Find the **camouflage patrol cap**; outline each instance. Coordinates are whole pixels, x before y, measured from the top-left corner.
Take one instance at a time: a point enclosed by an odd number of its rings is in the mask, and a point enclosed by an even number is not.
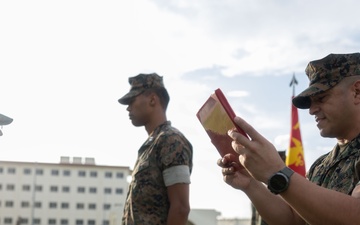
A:
[[[131,86],[131,88],[129,92],[121,98],[118,100],[120,104],[128,105],[132,99],[142,93],[146,90],[152,88],[164,88],[163,77],[155,73],[151,73],[153,74],[140,74],[136,76],[132,77],[130,77],[128,81]]]
[[[322,93],[338,84],[343,78],[358,75],[360,75],[360,53],[354,53],[350,54],[330,54],[322,59],[311,61],[306,67],[305,71],[310,81],[309,87],[295,97],[294,97],[292,101],[294,105],[298,108],[302,109],[306,109],[310,108],[311,104],[311,96]]]

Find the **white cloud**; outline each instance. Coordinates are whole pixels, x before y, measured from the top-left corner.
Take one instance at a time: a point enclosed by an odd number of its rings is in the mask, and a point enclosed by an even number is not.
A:
[[[279,147],[286,146],[286,134],[290,129],[289,119],[290,111],[288,99],[281,96],[291,95],[288,84],[293,73],[297,75],[300,90],[307,86],[304,69],[308,61],[320,58],[332,52],[353,52],[359,49],[359,20],[354,19],[360,3],[354,0],[331,2],[323,0],[314,2],[294,1],[221,1],[211,0],[189,1],[101,1],[67,0],[57,2],[37,0],[33,1],[0,1],[0,83],[0,96],[1,113],[15,119],[12,124],[5,127],[0,145],[2,159],[58,162],[61,155],[95,157],[97,163],[133,166],[137,150],[146,136],[144,129],[131,126],[125,107],[118,104],[116,100],[130,89],[126,78],[142,72],[156,72],[163,76],[171,96],[168,116],[175,126],[184,132],[194,144],[194,206],[203,206],[202,200],[206,198],[203,192],[202,172],[210,171],[208,185],[219,187],[222,193],[239,193],[223,183],[219,170],[215,164],[217,156],[205,132],[196,118],[196,112],[215,88],[223,87],[237,114],[243,117]],[[333,141],[321,138],[312,118],[305,111],[299,111],[306,160],[311,162],[332,147]],[[223,216],[250,216],[247,210],[230,210],[248,206],[249,200],[240,193],[238,200],[231,204],[219,198],[207,205],[222,211]]]
[[[276,148],[276,149],[281,150],[287,150],[289,148],[290,140],[290,134],[282,134],[284,135],[279,135],[275,137],[274,142],[273,142]]]
[[[244,97],[249,96],[249,93],[245,91],[231,91],[227,93],[227,96],[232,97]]]

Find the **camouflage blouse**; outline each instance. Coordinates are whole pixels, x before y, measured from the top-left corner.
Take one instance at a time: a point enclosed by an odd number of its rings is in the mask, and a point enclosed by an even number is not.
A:
[[[180,131],[171,126],[170,120],[157,127],[141,147],[138,152],[138,157],[133,171],[132,178],[126,200],[122,222],[123,225],[161,225],[166,224],[169,207],[169,202],[167,194],[167,189],[165,185],[162,172],[166,169],[174,166],[183,165],[187,165],[191,173],[192,165],[192,145]]]
[[[344,146],[336,145],[332,151],[324,155],[317,159],[311,167],[307,175],[308,179],[314,183],[320,186],[337,191],[350,195],[351,195],[353,190],[359,181],[360,169],[360,134],[359,136]]]

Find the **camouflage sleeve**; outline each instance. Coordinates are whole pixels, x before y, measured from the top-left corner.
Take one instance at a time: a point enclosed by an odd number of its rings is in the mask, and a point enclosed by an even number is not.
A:
[[[188,142],[186,138],[181,135],[174,133],[174,134],[166,136],[163,137],[160,154],[161,162],[163,169],[164,170],[171,167],[181,165],[187,165],[190,169],[191,172],[192,166],[192,147],[190,143]]]
[[[360,185],[360,161],[358,158],[358,160],[355,164],[355,171],[356,177],[358,181],[357,185]]]

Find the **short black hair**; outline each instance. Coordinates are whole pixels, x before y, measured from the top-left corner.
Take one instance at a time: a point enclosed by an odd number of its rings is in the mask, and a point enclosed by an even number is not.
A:
[[[144,93],[146,95],[150,95],[148,94],[154,93],[159,97],[160,103],[164,110],[166,111],[168,105],[170,100],[170,97],[166,88],[158,87],[154,88],[151,88],[147,89]]]

